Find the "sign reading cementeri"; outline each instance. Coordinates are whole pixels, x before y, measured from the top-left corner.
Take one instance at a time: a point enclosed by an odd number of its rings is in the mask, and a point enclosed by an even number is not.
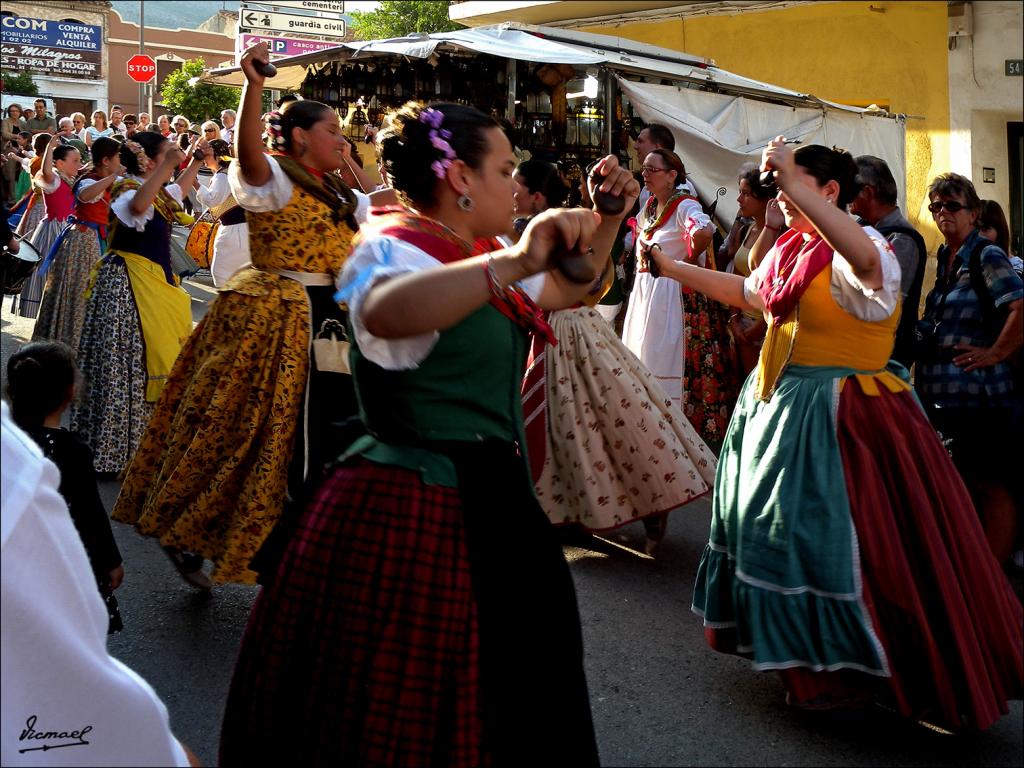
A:
[[[94,78],[102,77],[102,32],[99,26],[71,22],[10,16],[5,16],[0,19],[0,67],[9,71],[28,71],[40,74]]]

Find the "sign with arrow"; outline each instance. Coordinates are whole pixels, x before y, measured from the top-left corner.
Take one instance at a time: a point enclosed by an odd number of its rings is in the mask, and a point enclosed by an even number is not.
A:
[[[258,11],[245,7],[240,8],[239,27],[244,29],[259,32],[275,31],[329,37],[345,37],[347,32],[345,19],[321,18],[313,16]]]

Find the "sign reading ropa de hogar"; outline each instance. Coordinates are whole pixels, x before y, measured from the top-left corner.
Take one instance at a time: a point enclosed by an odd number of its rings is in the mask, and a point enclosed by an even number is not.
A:
[[[102,53],[102,27],[71,22],[11,16],[4,16],[0,22],[0,49],[2,53],[0,64],[7,71],[31,71],[39,74],[97,78],[101,77]]]

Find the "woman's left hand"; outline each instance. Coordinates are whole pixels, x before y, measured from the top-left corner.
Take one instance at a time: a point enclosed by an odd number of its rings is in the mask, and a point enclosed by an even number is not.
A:
[[[993,348],[977,347],[969,345],[955,345],[954,349],[962,353],[953,358],[952,362],[967,372],[979,369],[991,367],[1002,362],[1002,358]]]

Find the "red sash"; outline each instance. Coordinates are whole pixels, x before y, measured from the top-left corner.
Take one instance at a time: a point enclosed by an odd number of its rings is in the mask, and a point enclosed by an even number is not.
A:
[[[809,240],[804,240],[803,234],[793,228],[782,235],[768,257],[766,276],[759,289],[759,294],[763,300],[767,311],[779,322],[788,317],[796,307],[801,297],[815,277],[831,262],[835,251],[817,233]]]
[[[361,238],[372,235],[385,235],[408,242],[444,264],[451,263],[497,250],[503,247],[497,239],[491,238],[481,239],[471,244],[435,220],[415,214],[400,206],[372,207],[365,224],[356,236],[358,242]],[[541,309],[522,291],[509,291],[508,302],[492,297],[490,304],[511,320],[542,340],[553,345],[557,343]]]

